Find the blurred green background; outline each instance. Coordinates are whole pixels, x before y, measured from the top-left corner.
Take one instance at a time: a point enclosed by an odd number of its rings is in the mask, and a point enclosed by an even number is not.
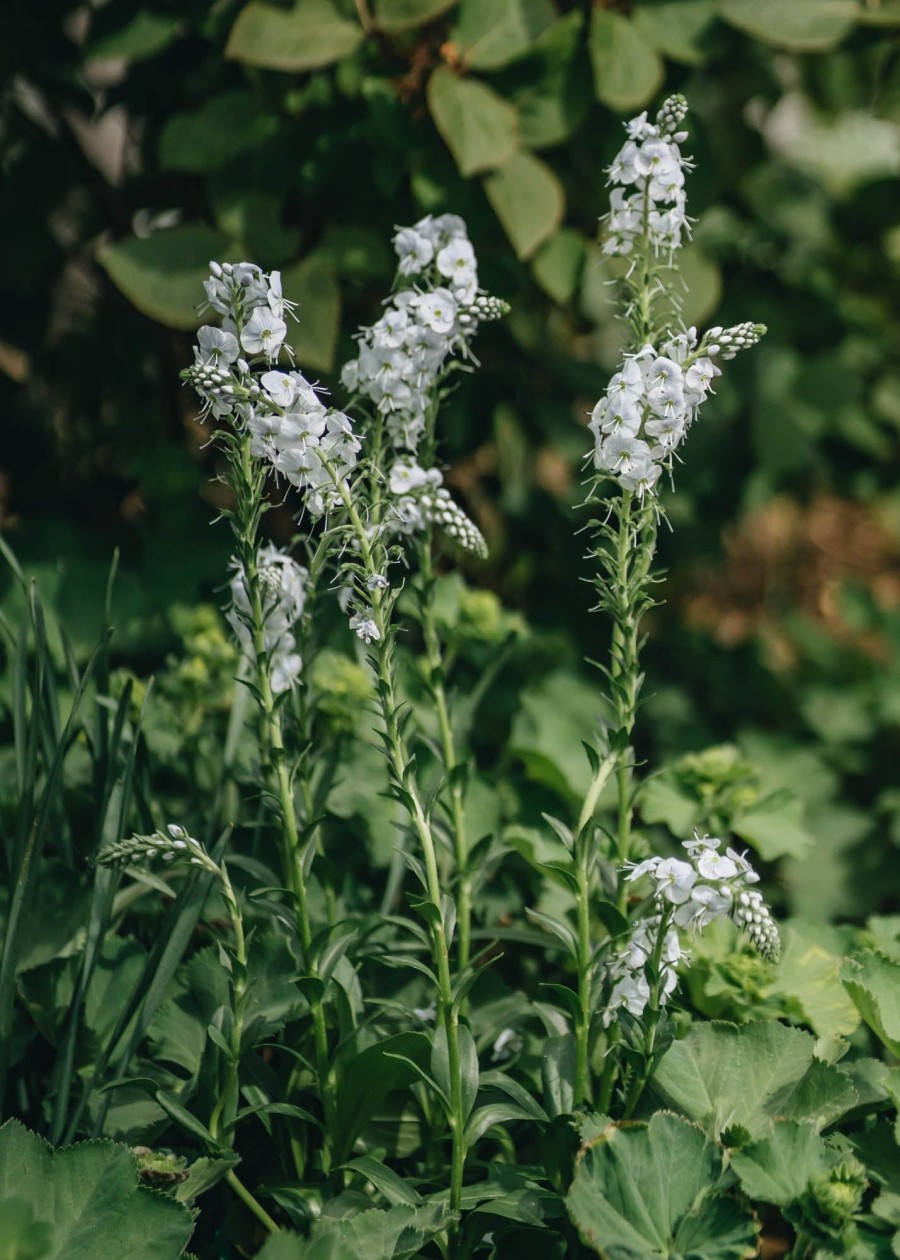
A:
[[[577,794],[584,738],[600,703],[582,656],[598,654],[605,630],[589,613],[578,505],[587,416],[616,362],[622,338],[596,233],[606,202],[604,168],[622,141],[622,119],[679,90],[690,100],[694,242],[685,252],[687,322],[764,321],[770,332],[761,347],[735,361],[691,436],[661,543],[667,602],[650,617],[642,755],[671,760],[724,744],[734,747],[671,771],[644,817],[685,826],[691,798],[750,792],[728,811],[786,788],[744,832],[771,835],[784,895],[804,917],[843,918],[900,910],[900,662],[900,492],[897,487],[900,416],[900,3],[896,0],[679,0],[583,4],[555,0],[298,0],[292,5],[192,0],[12,3],[6,14],[2,67],[0,230],[4,300],[0,309],[0,528],[84,652],[97,634],[112,548],[119,547],[114,652],[123,671],[163,677],[147,738],[162,765],[179,755],[178,739],[212,740],[234,666],[210,606],[224,603],[228,530],[208,524],[220,500],[213,455],[177,372],[191,360],[191,330],[208,258],[247,258],[284,272],[286,293],[302,302],[294,338],[299,365],[342,397],[337,375],[358,324],[371,322],[393,278],[392,229],[433,211],[466,216],[485,287],[512,302],[512,315],[480,340],[481,370],[463,379],[444,416],[448,482],[490,539],[491,561],[466,566],[470,584],[496,593],[524,624],[473,736],[485,783],[508,820],[524,812],[510,783],[526,782],[537,800]],[[498,608],[447,585],[448,610],[473,682],[482,647],[501,633]],[[286,509],[267,518],[280,542],[294,530]]]

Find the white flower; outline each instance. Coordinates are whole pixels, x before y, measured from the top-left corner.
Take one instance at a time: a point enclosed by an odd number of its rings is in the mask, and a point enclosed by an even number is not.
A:
[[[264,354],[271,359],[276,358],[287,332],[286,323],[267,307],[256,307],[241,334],[241,346],[251,355]]]
[[[675,858],[668,858],[659,863],[653,875],[657,883],[656,894],[664,898],[674,905],[682,904],[689,898],[691,889],[697,879],[697,873],[692,865]]]
[[[283,408],[289,408],[295,399],[297,389],[295,380],[292,374],[278,371],[270,371],[263,374],[260,378],[260,384],[274,403]]]
[[[440,250],[436,259],[436,266],[441,275],[455,282],[458,277],[462,277],[464,283],[476,272],[476,261],[474,249],[467,239],[460,237],[456,237]]]
[[[421,297],[418,303],[418,308],[426,325],[436,332],[443,334],[448,333],[453,327],[457,312],[457,302],[450,290],[446,288],[440,287]]]
[[[400,260],[399,267],[400,274],[407,276],[418,274],[431,262],[434,256],[433,242],[414,228],[403,228],[398,230],[393,239],[394,248]]]
[[[714,880],[728,880],[734,878],[738,873],[738,866],[730,857],[721,855],[710,849],[707,849],[700,853],[696,863],[698,872],[702,878]]]
[[[366,612],[353,614],[349,622],[350,628],[354,630],[359,638],[367,644],[380,640],[381,634],[373,618],[369,615],[372,610],[366,610]]]
[[[426,484],[428,480],[426,472],[416,463],[397,460],[391,470],[389,480],[389,491],[395,495],[404,495]]]
[[[232,334],[214,326],[207,325],[200,328],[197,335],[200,362],[204,364],[224,364],[229,365],[237,360],[239,356],[239,347],[236,337]]]

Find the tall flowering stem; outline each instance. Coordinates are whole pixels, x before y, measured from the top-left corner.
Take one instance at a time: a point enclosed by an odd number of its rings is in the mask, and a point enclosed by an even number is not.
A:
[[[688,133],[680,129],[688,110],[683,96],[667,98],[652,123],[644,113],[626,124],[627,140],[609,168],[610,209],[605,218],[605,253],[624,261],[624,315],[629,331],[622,363],[592,412],[589,426],[594,442],[589,502],[596,507],[589,557],[595,565],[596,610],[606,613],[612,626],[608,662],[600,666],[607,681],[612,719],[599,737],[607,757],[595,757],[594,778],[583,809],[573,853],[577,888],[579,1015],[576,1025],[576,1097],[579,1102],[590,1099],[589,1065],[594,997],[603,978],[591,948],[590,913],[598,851],[590,822],[612,759],[617,787],[617,816],[605,857],[616,873],[615,904],[619,924],[627,923],[627,877],[634,845],[635,767],[634,734],[643,679],[640,661],[642,618],[653,604],[654,560],[661,509],[657,495],[661,481],[673,479],[677,454],[721,370],[719,362],[756,343],[765,330],[753,324],[711,329],[702,337],[681,322],[677,275],[677,255],[689,231],[684,184],[692,163],[680,152]],[[618,978],[606,1001],[651,1010],[645,1029],[645,1062],[650,1073],[665,993],[659,988],[667,951],[673,949],[671,934],[665,929],[666,910],[651,948],[637,951],[647,964],[648,981],[631,974]],[[604,1110],[609,1105],[616,1072],[614,1021],[603,1017],[610,1042],[599,1101]],[[646,1074],[628,1101],[629,1115],[646,1083]]]
[[[293,895],[298,939],[309,977],[318,979],[310,915],[307,871],[311,854],[306,849],[316,841],[303,842],[298,822],[291,771],[286,754],[283,724],[283,705],[279,699],[287,691],[275,692],[271,654],[266,633],[271,611],[266,608],[269,586],[260,571],[258,529],[265,502],[265,474],[261,465],[252,459],[249,432],[228,443],[236,505],[232,522],[242,581],[247,600],[246,623],[251,637],[255,667],[255,694],[260,714],[263,768],[268,780],[270,794],[277,803],[283,867],[287,885]],[[316,1068],[325,1116],[323,1161],[327,1169],[330,1162],[329,1135],[335,1131],[336,1083],[330,1066],[326,1019],[322,997],[312,993],[310,1005],[314,1036]]]

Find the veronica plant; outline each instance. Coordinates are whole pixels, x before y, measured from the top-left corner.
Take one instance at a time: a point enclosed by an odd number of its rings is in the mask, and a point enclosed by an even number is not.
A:
[[[319,979],[309,908],[309,876],[315,850],[298,825],[282,718],[284,702],[304,670],[294,628],[302,610],[308,572],[271,548],[260,548],[259,528],[268,476],[299,490],[306,520],[322,521],[312,569],[330,562],[352,630],[367,647],[376,687],[379,727],[393,794],[406,812],[417,850],[404,856],[421,885],[437,1012],[430,1079],[446,1115],[452,1146],[449,1210],[459,1212],[468,1139],[466,1129],[478,1076],[474,1042],[460,1015],[469,977],[471,903],[461,763],[457,754],[444,687],[441,649],[433,608],[432,536],[435,528],[475,554],[485,554],[484,538],[446,491],[436,459],[436,415],[452,369],[473,363],[470,345],[481,322],[498,318],[506,307],[479,290],[474,252],[458,216],[425,219],[397,233],[398,286],[377,323],[360,333],[358,354],[342,375],[362,415],[359,428],[344,412],[328,408],[300,371],[277,368],[290,313],[276,273],[268,277],[252,264],[212,264],[206,291],[210,306],[223,316],[222,325],[200,328],[195,365],[183,375],[203,398],[204,410],[221,423],[216,435],[227,455],[235,506],[229,513],[237,546],[229,621],[256,661],[253,686],[262,718],[262,758],[277,807],[286,877],[295,903],[299,944],[309,980]],[[450,784],[452,844],[460,910],[444,885],[432,797],[421,782],[406,731],[408,715],[399,694],[394,649],[398,567],[417,558],[421,568],[420,609],[445,771]],[[332,1165],[327,1135],[336,1131],[336,1101],[322,991],[315,988],[310,1003],[315,1030],[316,1070],[324,1113],[323,1167]],[[459,976],[454,980],[450,946],[460,922]]]
[[[568,935],[577,970],[578,990],[573,996],[576,1104],[593,1100],[591,1063],[601,1025],[608,1030],[599,1106],[609,1108],[620,1061],[615,1049],[617,1015],[623,1009],[634,1019],[648,1014],[635,1031],[640,1067],[623,1102],[629,1114],[639,1099],[659,1052],[658,1031],[662,1009],[676,981],[675,965],[683,956],[678,930],[695,931],[720,914],[731,911],[738,922],[749,911],[756,941],[769,956],[777,952],[777,935],[756,894],[742,887],[756,877],[737,853],[715,859],[719,841],[688,841],[691,852],[702,852],[704,867],[719,863],[720,880],[705,883],[692,863],[655,857],[635,866],[632,860],[636,842],[633,826],[637,789],[633,738],[643,677],[640,663],[641,619],[654,602],[656,535],[666,511],[659,492],[673,483],[680,450],[721,369],[720,362],[755,344],[765,331],[760,324],[711,329],[701,336],[679,320],[678,253],[691,228],[686,211],[685,176],[692,164],[682,153],[686,101],[670,96],[651,123],[645,113],[626,124],[627,140],[609,168],[610,210],[603,221],[606,255],[623,260],[623,314],[629,332],[622,362],[591,414],[589,428],[594,437],[588,501],[600,511],[591,524],[596,606],[611,622],[609,657],[600,667],[607,682],[612,718],[591,752],[593,777],[574,830],[554,823],[571,851],[570,883],[575,896],[577,928]],[[640,876],[658,877],[651,912],[633,926],[628,922],[629,894]],[[612,778],[616,786],[616,820],[612,830],[598,827],[596,813],[603,790]],[[592,927],[599,892],[604,905],[599,911],[612,941],[595,950]]]

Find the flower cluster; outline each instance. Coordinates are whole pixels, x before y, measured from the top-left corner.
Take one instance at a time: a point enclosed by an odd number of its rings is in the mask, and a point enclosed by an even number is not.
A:
[[[204,283],[208,305],[223,316],[221,328],[210,324],[198,329],[194,366],[181,375],[201,396],[204,412],[230,421],[234,430],[251,434],[250,453],[304,494],[306,508],[316,516],[340,503],[340,487],[355,466],[360,446],[349,418],[342,412],[327,408],[315,387],[298,371],[280,371],[273,366],[283,349],[287,328],[283,316],[294,306],[283,297],[279,272],[267,275],[252,263],[228,264],[210,263],[211,277]],[[252,368],[266,369],[258,376]]]
[[[487,544],[481,532],[455,502],[443,484],[442,474],[436,467],[425,471],[414,460],[399,458],[393,463],[388,480],[388,488],[392,497],[389,513],[385,521],[385,532],[406,535],[422,531],[427,524],[436,524],[463,549],[482,558],[487,556]]]
[[[399,229],[394,238],[400,276],[414,281],[414,287],[401,288],[387,300],[385,314],[370,327],[360,331],[358,356],[344,366],[341,379],[346,388],[369,399],[384,418],[388,434],[397,446],[415,452],[426,429],[431,394],[454,353],[468,358],[470,342],[480,323],[502,317],[509,307],[479,290],[476,258],[463,219],[450,213],[436,217],[428,216],[411,227]]]
[[[744,323],[728,329],[713,328],[699,342],[695,327],[669,337],[657,347],[648,344],[626,358],[592,411],[589,426],[595,437],[594,464],[598,471],[614,476],[622,487],[641,496],[653,492],[664,467],[671,469],[673,457],[721,371],[715,359],[733,357],[740,350],[756,344],[765,331],[763,325]]]
[[[295,651],[296,643],[294,629],[303,612],[308,571],[287,554],[270,544],[260,549],[258,557],[259,582],[263,595],[264,645],[269,658],[272,690],[277,694],[287,691],[296,683],[302,668],[302,657]],[[244,569],[238,560],[231,561],[234,572],[230,585],[232,604],[225,615],[242,647],[249,652],[253,652],[250,595]]]
[[[137,835],[113,843],[101,851],[96,860],[101,865],[129,864],[138,861],[159,859],[167,863],[182,859],[193,865],[198,865],[213,870],[217,869],[201,843],[190,835],[181,825],[168,824],[165,830],[159,830],[150,835]]]
[[[625,124],[628,138],[608,169],[609,181],[614,186],[610,196],[610,210],[605,219],[607,233],[604,248],[609,255],[630,255],[642,241],[657,254],[671,254],[681,247],[688,225],[685,209],[684,178],[691,165],[681,154],[679,146],[688,136],[679,128],[687,112],[687,103],[681,95],[675,95],[666,100],[653,123],[648,122],[646,112]]]
[[[728,917],[750,937],[752,944],[765,959],[776,961],[781,951],[777,927],[759,892],[753,887],[760,879],[745,857],[729,847],[723,856],[720,839],[697,836],[684,844],[689,860],[655,856],[639,863],[628,863],[627,882],[648,876],[654,881],[655,913],[637,921],[627,946],[608,964],[608,974],[613,983],[602,1021],[606,1027],[616,1019],[618,1009],[624,1006],[633,1016],[640,1016],[650,1001],[653,976],[647,971],[656,972],[659,1005],[664,1005],[677,983],[676,965],[687,956],[681,945],[679,930],[696,933],[718,918]]]

